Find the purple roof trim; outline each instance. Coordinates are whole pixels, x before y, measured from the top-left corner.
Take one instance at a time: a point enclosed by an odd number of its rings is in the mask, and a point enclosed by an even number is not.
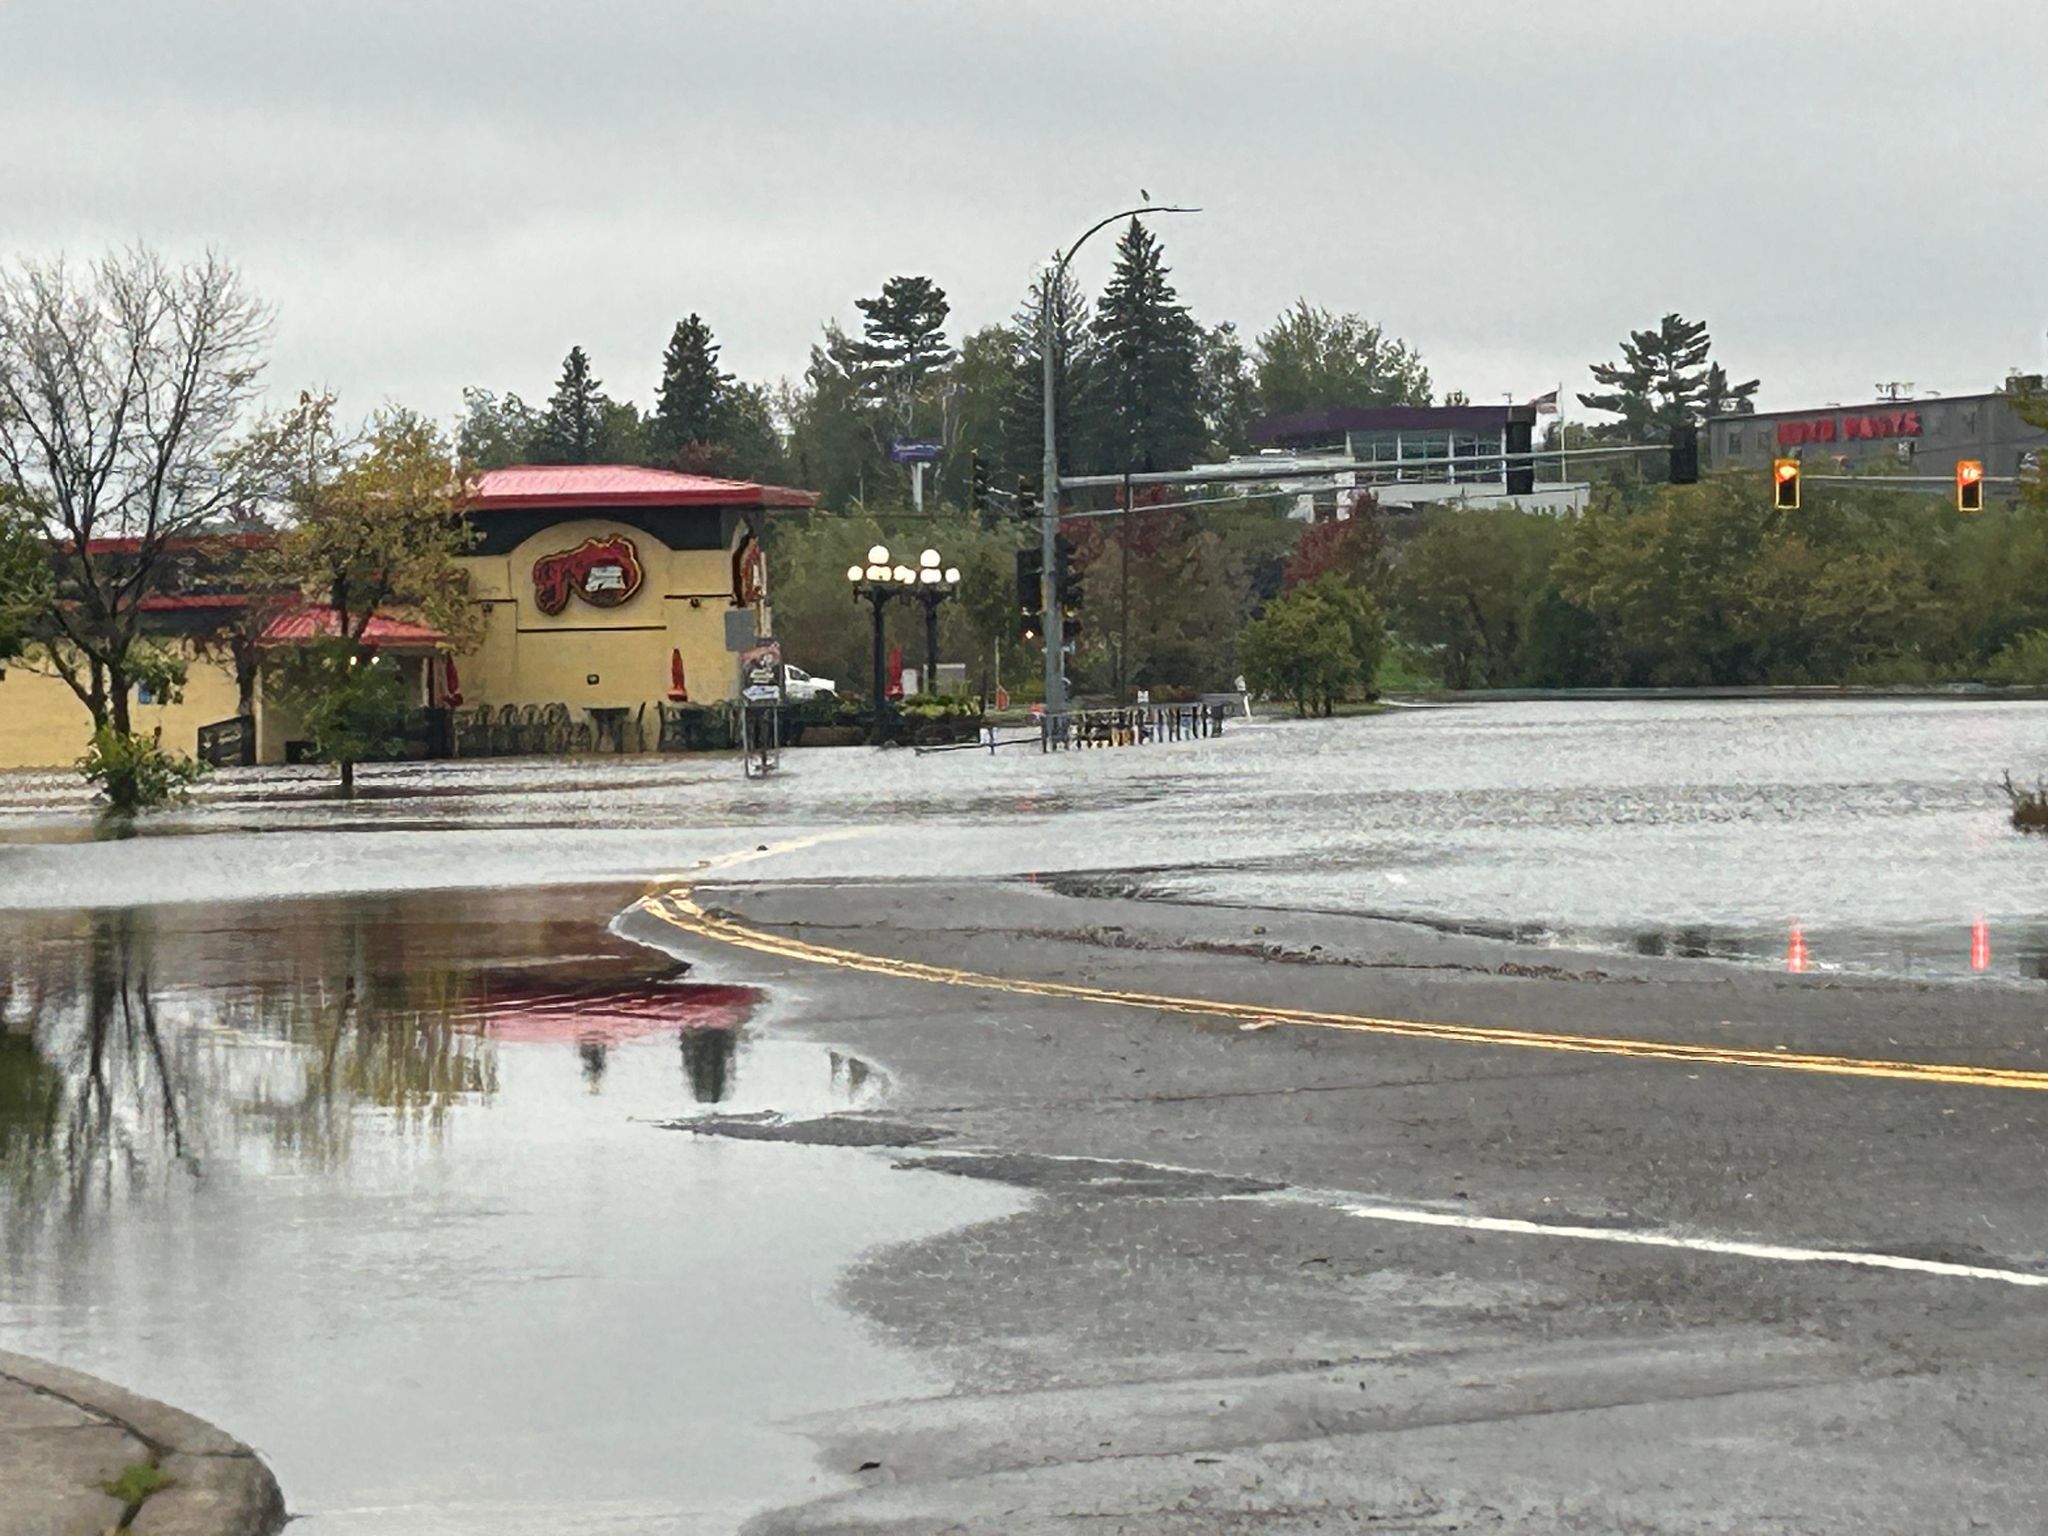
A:
[[[1445,407],[1400,406],[1368,408],[1345,407],[1285,414],[1258,419],[1250,424],[1248,434],[1252,443],[1265,445],[1307,441],[1334,442],[1348,433],[1393,430],[1443,430],[1501,429],[1509,420],[1535,420],[1532,406],[1504,404]]]

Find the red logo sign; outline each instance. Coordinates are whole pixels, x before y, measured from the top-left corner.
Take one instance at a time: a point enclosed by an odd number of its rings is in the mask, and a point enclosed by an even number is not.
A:
[[[1917,410],[1901,410],[1841,417],[1839,435],[1844,440],[1872,440],[1919,436],[1922,431],[1921,416]],[[1837,419],[1831,416],[1780,422],[1777,427],[1777,441],[1780,447],[1837,441],[1838,435]]]
[[[626,603],[639,589],[645,577],[634,544],[621,534],[588,539],[575,549],[547,555],[536,561],[533,570],[536,607],[553,616],[565,610],[572,592],[598,608],[614,608]]]

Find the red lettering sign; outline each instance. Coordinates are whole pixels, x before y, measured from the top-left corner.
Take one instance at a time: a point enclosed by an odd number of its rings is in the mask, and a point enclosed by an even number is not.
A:
[[[1923,430],[1919,411],[1906,410],[1845,416],[1839,422],[1840,436],[1847,440],[1872,440],[1919,436]],[[1837,420],[1831,416],[1779,422],[1777,429],[1777,440],[1780,446],[1796,446],[1809,443],[1832,442],[1837,438]]]

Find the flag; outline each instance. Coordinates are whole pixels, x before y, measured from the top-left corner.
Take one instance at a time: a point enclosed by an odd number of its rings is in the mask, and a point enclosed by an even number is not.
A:
[[[1534,398],[1529,403],[1537,415],[1550,414],[1557,414],[1559,410],[1559,391],[1554,389],[1546,394]]]

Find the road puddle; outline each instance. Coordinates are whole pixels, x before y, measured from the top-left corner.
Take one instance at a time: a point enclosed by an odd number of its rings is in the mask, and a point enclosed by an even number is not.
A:
[[[674,961],[605,932],[638,888],[573,892],[450,892],[0,915],[0,1340],[177,1403],[247,1437],[274,1465],[292,1508],[327,1532],[727,1532],[755,1510],[838,1487],[786,1420],[853,1413],[876,1399],[945,1389],[827,1300],[861,1253],[1016,1210],[1016,1194],[972,1181],[892,1171],[886,1158],[661,1132],[656,1125],[710,1114],[814,1117],[868,1111],[887,1101],[888,1075],[857,1055],[775,1033],[758,989],[693,981]]]

